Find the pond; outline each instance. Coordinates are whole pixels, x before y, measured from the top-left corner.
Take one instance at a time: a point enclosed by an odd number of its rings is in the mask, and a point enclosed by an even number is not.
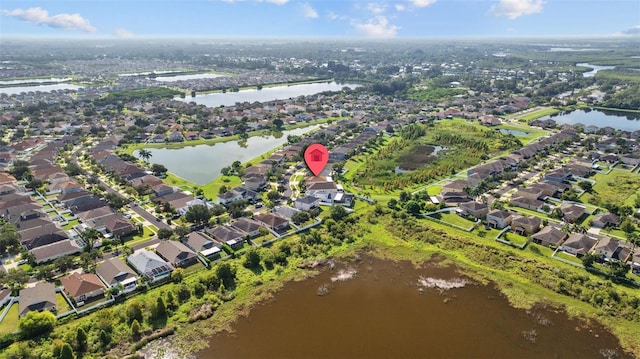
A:
[[[542,117],[541,120],[552,119],[559,125],[566,124],[575,124],[580,123],[586,126],[591,125],[602,127],[609,126],[619,130],[632,131],[640,130],[640,113],[605,110],[576,110],[569,112],[562,112],[554,115]]]
[[[522,131],[510,129],[500,129],[499,131],[504,134],[510,134],[516,136],[527,136],[532,134],[529,132]]]
[[[584,77],[591,77],[595,76],[596,73],[601,70],[608,70],[613,69],[616,67],[614,66],[604,66],[594,65],[586,63],[577,63],[576,66],[587,67],[593,69],[590,71],[582,73]]]
[[[230,165],[235,161],[246,162],[286,143],[288,135],[301,135],[315,129],[318,125],[280,132],[276,135],[249,137],[244,145],[238,141],[232,141],[210,145],[205,144],[174,149],[164,148],[147,148],[151,153],[150,162],[164,165],[170,172],[182,178],[200,185],[206,184],[221,175],[221,169]],[[138,157],[138,151],[134,151],[134,155]]]
[[[0,94],[4,93],[10,95],[16,95],[21,93],[38,92],[36,91],[45,92],[50,92],[56,90],[77,90],[83,87],[73,84],[63,83],[61,84],[50,84],[46,85],[26,86],[8,87],[0,88]]]
[[[209,347],[196,354],[200,359],[221,358],[602,358],[604,353],[616,353],[618,358],[632,357],[623,352],[617,339],[601,326],[570,319],[563,312],[541,305],[528,310],[522,310],[511,307],[505,297],[491,285],[482,285],[461,275],[452,267],[441,267],[431,262],[416,269],[410,262],[392,262],[364,256],[361,260],[353,260],[305,281],[289,283],[272,299],[253,308],[248,316],[241,318],[232,325],[233,333],[223,332],[208,339]]]
[[[248,89],[235,92],[215,93],[196,95],[196,97],[176,98],[176,100],[187,102],[194,102],[200,105],[204,105],[209,107],[232,106],[238,103],[247,102],[251,103],[256,102],[263,102],[293,98],[305,95],[312,95],[327,91],[341,91],[344,87],[348,87],[352,89],[361,86],[356,84],[341,84],[334,82],[325,82],[321,83],[301,84],[284,86],[266,87],[260,90],[254,89]]]

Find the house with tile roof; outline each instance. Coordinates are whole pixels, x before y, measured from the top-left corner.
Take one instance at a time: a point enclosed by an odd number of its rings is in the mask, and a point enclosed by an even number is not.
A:
[[[31,311],[42,311],[47,310],[52,312],[55,314],[57,311],[57,302],[55,285],[53,283],[39,282],[33,286],[22,289],[19,293],[19,316],[22,317]]]
[[[121,285],[123,288],[122,292],[126,293],[136,289],[138,276],[125,262],[118,258],[112,258],[106,260],[98,265],[96,269],[96,274],[110,289]]]
[[[95,298],[104,297],[105,291],[105,284],[100,280],[96,274],[90,273],[74,273],[60,279],[60,281],[65,291],[74,301],[79,306],[84,305],[84,302]]]

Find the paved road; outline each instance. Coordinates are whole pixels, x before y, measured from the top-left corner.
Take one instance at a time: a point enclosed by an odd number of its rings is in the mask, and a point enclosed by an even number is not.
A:
[[[159,228],[159,229],[162,228],[171,229],[172,227],[164,222],[134,203],[131,204],[131,209],[150,223]]]

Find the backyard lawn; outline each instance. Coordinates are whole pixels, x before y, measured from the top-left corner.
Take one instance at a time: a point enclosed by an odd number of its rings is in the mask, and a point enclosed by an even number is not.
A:
[[[4,334],[5,333],[11,333],[18,330],[19,315],[19,305],[16,301],[11,307],[2,322],[0,322],[0,333]],[[2,309],[5,310],[4,306]]]
[[[430,216],[431,217],[450,224],[464,228],[468,228],[472,227],[475,223],[464,218],[454,213],[438,213]]]

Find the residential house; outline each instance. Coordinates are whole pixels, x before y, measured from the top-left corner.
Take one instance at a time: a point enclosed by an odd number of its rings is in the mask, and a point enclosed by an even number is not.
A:
[[[277,232],[281,232],[287,230],[289,227],[289,221],[281,216],[276,215],[272,213],[262,213],[254,216],[254,219],[262,223],[269,228]]]
[[[162,241],[156,248],[156,253],[175,267],[185,267],[197,263],[197,254],[181,242],[168,240],[169,241]]]
[[[615,227],[619,226],[621,222],[620,218],[616,215],[608,212],[604,212],[597,215],[592,221],[591,225],[597,228]]]
[[[545,204],[544,202],[537,199],[533,199],[528,197],[521,196],[517,196],[517,192],[511,200],[510,203],[513,206],[524,208],[536,211],[540,211]]]
[[[246,235],[230,226],[221,225],[223,226],[217,226],[212,229],[208,230],[208,234],[212,236],[217,240],[230,246],[231,248],[236,249],[241,247],[245,244]]]
[[[493,209],[487,213],[486,219],[489,226],[495,228],[501,229],[506,227],[510,225],[512,221],[513,217],[511,213],[504,210],[497,209]]]
[[[463,214],[467,216],[472,216],[479,219],[484,219],[487,215],[489,211],[488,204],[474,201],[466,202],[460,204],[460,208]]]
[[[173,270],[173,266],[158,256],[155,252],[142,249],[128,256],[127,260],[137,272],[144,276],[151,284],[162,280],[168,278]]]
[[[0,288],[0,308],[1,308],[6,304],[10,302],[12,298],[11,293],[12,293],[10,289],[6,288]]]
[[[593,247],[592,252],[597,255],[601,258],[607,261],[619,261],[625,263],[631,256],[633,248],[632,244],[622,241],[608,237],[604,237],[599,240],[597,244]]]
[[[243,217],[242,217],[231,223],[232,227],[245,234],[252,238],[257,237],[260,233],[261,224],[253,220]]]
[[[308,183],[306,189],[306,196],[312,196],[318,198],[323,202],[328,203],[333,203],[335,197],[338,192],[338,187],[334,182],[328,181],[318,182]]]
[[[22,289],[19,293],[19,316],[22,317],[31,311],[40,311],[47,310],[56,313],[57,311],[57,302],[55,285],[53,283],[39,282],[33,286]]]
[[[211,238],[204,233],[199,231],[195,231],[190,233],[185,237],[183,241],[186,246],[206,257],[210,259],[216,258],[220,256],[222,252],[222,245]]]
[[[305,195],[307,196],[300,197],[296,199],[295,204],[295,208],[302,210],[309,210],[313,208],[317,208],[319,206],[320,200],[319,198],[313,196]]]
[[[292,207],[286,206],[275,206],[272,211],[273,213],[282,217],[290,221],[292,220],[292,217],[297,213],[301,211],[297,209]]]
[[[526,236],[531,235],[539,231],[542,223],[541,219],[537,217],[533,216],[518,216],[513,219],[511,225],[511,230],[521,235]]]
[[[55,259],[69,255],[77,254],[82,252],[82,248],[77,244],[77,241],[69,239],[65,239],[60,241],[59,241],[48,244],[31,249],[30,253],[34,256],[36,264],[39,264],[55,260]]]
[[[97,276],[110,288],[122,286],[122,292],[125,293],[135,290],[137,287],[137,281],[138,277],[134,271],[123,261],[117,257],[106,260],[97,266],[96,271]]]
[[[92,273],[84,273],[82,274],[76,273],[71,274],[71,275],[61,278],[60,281],[65,291],[74,301],[80,307],[84,302],[97,297],[104,297],[105,290],[105,286],[98,277],[98,276]]]
[[[591,250],[597,242],[597,240],[589,235],[578,233],[572,233],[569,237],[559,248],[567,253],[580,257],[581,257],[590,252]]]
[[[228,191],[217,195],[217,199],[219,204],[226,205],[230,203],[235,201],[242,200],[243,198],[242,194],[234,191]]]
[[[570,179],[572,175],[572,173],[567,170],[563,168],[561,168],[546,173],[544,178],[549,181],[558,182],[564,182]]]
[[[565,202],[561,204],[560,209],[563,214],[563,218],[568,222],[573,223],[580,218],[585,214],[586,208],[582,206],[572,203]]]
[[[255,173],[246,174],[242,177],[243,185],[246,189],[250,190],[257,191],[263,188],[267,184],[267,180],[265,174]]]
[[[531,236],[533,242],[537,244],[549,247],[550,246],[558,246],[569,236],[565,232],[553,225],[546,225],[543,229],[536,233]]]

